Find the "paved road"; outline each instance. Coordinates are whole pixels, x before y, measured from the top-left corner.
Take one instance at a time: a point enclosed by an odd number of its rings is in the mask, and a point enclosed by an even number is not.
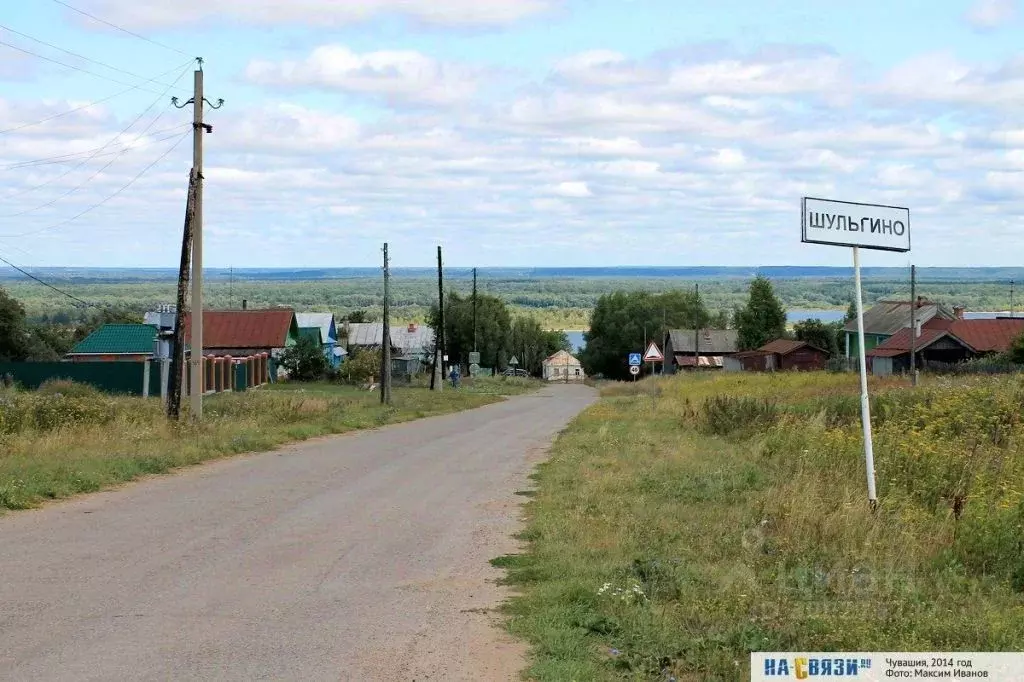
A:
[[[522,663],[520,646],[491,625],[496,616],[487,612],[503,597],[487,560],[516,547],[510,537],[521,516],[515,491],[529,485],[526,476],[559,430],[595,397],[583,386],[557,386],[478,410],[298,445],[276,452],[223,461],[41,509],[0,517],[0,680],[459,680],[511,680]]]

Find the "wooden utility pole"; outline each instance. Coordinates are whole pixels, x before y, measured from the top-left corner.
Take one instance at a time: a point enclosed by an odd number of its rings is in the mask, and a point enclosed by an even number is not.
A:
[[[182,105],[178,105],[177,98],[172,98],[172,103],[179,109],[193,103],[193,170],[196,185],[194,205],[191,272],[192,276],[192,296],[190,316],[191,322],[190,389],[192,417],[196,420],[202,420],[203,374],[203,303],[202,289],[203,283],[203,135],[212,132],[212,126],[204,123],[204,102],[210,105],[212,109],[219,109],[223,104],[223,99],[214,104],[204,99],[203,61],[200,57],[194,76],[194,93],[192,99]],[[179,325],[182,318],[179,313]]]
[[[390,330],[390,282],[388,244],[384,243],[383,251],[384,257],[384,266],[383,270],[384,278],[383,330],[382,339],[382,364],[381,387],[381,404],[391,405],[391,390],[392,376]]]
[[[444,358],[446,353],[445,332],[445,311],[444,307],[442,246],[437,247],[439,310],[439,329],[435,330],[436,345],[435,370],[432,376],[431,390],[441,390],[444,382]]]
[[[695,371],[699,370],[699,345],[700,327],[699,310],[697,310],[699,316],[696,318],[695,343],[694,355],[695,361],[694,369]],[[699,283],[695,285],[695,309],[696,307],[696,303],[699,303]]]
[[[918,383],[918,376],[916,364],[917,328],[917,308],[916,285],[916,269],[914,265],[911,265],[911,326],[910,357],[910,369],[912,386],[916,387]]]
[[[473,267],[473,274],[472,304],[473,314],[473,351],[478,352],[477,341],[478,318],[477,315],[477,268]]]
[[[172,348],[173,353],[170,370],[170,384],[166,407],[168,419],[179,420],[180,414],[184,359],[184,317],[187,307],[186,301],[190,269],[190,258],[193,235],[193,224],[197,183],[194,168],[190,173],[186,205],[178,280]]]

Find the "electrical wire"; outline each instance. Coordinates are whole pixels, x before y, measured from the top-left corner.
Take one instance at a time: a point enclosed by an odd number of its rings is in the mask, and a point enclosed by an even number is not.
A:
[[[184,75],[186,71],[182,71],[178,78],[141,113],[133,119],[131,123],[102,147],[59,176],[48,181],[44,185],[63,177],[83,166],[98,156],[101,151],[124,135],[164,97]],[[50,206],[73,193],[93,180],[128,151],[131,147],[125,147],[109,161],[87,179],[53,199],[38,206],[2,217],[9,218],[18,217]],[[138,136],[145,135],[160,119],[169,110],[169,107],[160,112]]]
[[[179,137],[167,150],[130,180],[113,193],[102,200],[71,217],[47,227],[25,233],[0,235],[0,238],[16,238],[32,236],[64,226],[102,206],[119,195],[130,187],[144,175],[174,151],[190,133],[186,132]]]
[[[118,84],[129,86],[133,84],[96,73],[92,71],[34,52],[2,40],[0,40],[0,44],[23,53],[58,65],[67,68]],[[154,93],[157,91],[139,86],[139,89]]]
[[[58,165],[75,161],[88,154],[96,153],[96,158],[110,155],[115,151],[102,152],[109,145],[105,145],[97,148],[92,148],[78,152],[13,163],[0,168],[6,171],[50,165]],[[151,132],[152,136],[163,135],[170,132],[177,132],[186,127],[191,127],[191,123],[182,123],[175,126]],[[143,138],[139,137],[129,143],[125,143],[129,150],[136,148],[134,144]],[[149,142],[161,141],[165,139],[170,139],[176,135],[170,135],[159,139],[155,138]]]
[[[140,89],[141,84],[120,91],[109,96],[47,117],[36,121],[22,124],[9,128],[0,130],[0,135],[20,130],[31,127],[84,110],[109,101],[121,96]],[[173,74],[183,67],[175,67],[175,68],[148,79],[144,83],[154,82],[161,78]],[[193,60],[189,60],[185,66],[191,64]]]
[[[190,56],[190,55],[178,49],[134,32],[77,8],[61,0],[51,0],[79,14],[141,40],[185,56]]]
[[[39,44],[91,63],[134,78],[144,79],[146,77],[105,63],[91,58],[81,54],[58,46],[13,29],[3,24],[0,24],[0,29],[27,39]],[[158,85],[166,85],[163,83],[155,83]]]
[[[73,300],[86,307],[93,307],[93,305],[51,284],[28,272],[22,268],[16,265],[2,256],[0,256],[0,261],[27,277],[48,288]]]

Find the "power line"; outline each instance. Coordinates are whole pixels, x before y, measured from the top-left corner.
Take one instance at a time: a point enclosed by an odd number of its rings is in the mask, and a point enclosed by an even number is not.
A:
[[[163,48],[180,54],[184,56],[191,56],[183,51],[124,28],[115,24],[70,5],[62,0],[54,0],[52,1],[63,6],[79,14],[129,35]]]
[[[17,131],[26,128],[31,127],[84,110],[109,101],[121,96],[140,89],[142,84],[139,84],[120,91],[109,96],[47,117],[39,120],[0,130],[0,134],[4,134]],[[175,68],[147,80],[145,83],[154,82],[177,71],[183,67],[175,67]],[[191,64],[193,60],[190,60],[186,65]]]
[[[33,275],[0,255],[0,261],[29,278],[46,287],[87,307],[93,307],[91,304]]]
[[[129,86],[133,84],[96,73],[92,71],[76,66],[67,63],[12,44],[5,41],[0,40],[0,44],[15,50],[61,66],[67,68],[118,84]],[[157,91],[139,86],[139,89],[154,93]]]
[[[0,28],[14,34],[55,50],[111,70],[134,78],[144,79],[146,77],[105,63],[91,58],[81,54],[58,46],[13,29],[0,23]],[[162,82],[157,85],[165,85]]]
[[[189,131],[180,136],[178,140],[162,154],[119,189],[99,202],[69,218],[44,228],[26,233],[4,235],[0,235],[0,238],[17,238],[35,235],[61,227],[72,222],[109,202],[131,186],[150,170],[170,154],[185,138],[189,136]]]
[[[184,76],[186,71],[182,71],[174,83],[166,87],[164,92],[159,95],[146,109],[133,119],[131,123],[119,133],[108,141],[105,145],[88,157],[58,177],[63,177],[86,164],[97,156],[105,148],[124,135],[169,92],[172,87]],[[114,163],[128,151],[129,147],[125,147],[109,161],[92,175],[81,183],[75,186],[53,199],[41,205],[2,217],[7,218],[18,217],[50,206],[73,193],[93,180]],[[160,119],[168,109],[166,108],[159,113],[139,135],[145,135]]]
[[[115,150],[103,152],[107,145],[96,148],[92,148],[78,152],[13,163],[1,168],[6,171],[50,165],[58,165],[75,161],[88,154],[96,153],[95,158],[106,156],[116,153]],[[151,132],[153,136],[162,135],[171,132],[177,132],[186,127],[190,127],[191,123],[183,123],[178,125]],[[129,150],[137,148],[133,144],[142,139],[140,134],[136,139],[125,143]],[[165,137],[153,139],[148,142],[157,142],[175,137],[175,135],[166,135]],[[32,190],[23,190],[24,193]]]

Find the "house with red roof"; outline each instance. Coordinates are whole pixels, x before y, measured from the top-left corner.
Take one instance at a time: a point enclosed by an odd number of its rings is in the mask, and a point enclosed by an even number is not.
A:
[[[926,367],[928,363],[954,364],[987,355],[1006,352],[1010,349],[1015,339],[1024,334],[1024,318],[964,319],[959,316],[952,320],[933,318],[917,326],[916,337],[910,327],[905,327],[881,344],[867,352],[868,367],[875,375],[885,375],[910,371],[911,345],[916,347],[918,368]]]
[[[299,330],[294,310],[289,308],[275,308],[259,310],[203,310],[203,355],[243,357],[265,353],[276,356],[284,349],[297,343]],[[186,313],[183,320],[186,344],[191,338],[191,315]]]

